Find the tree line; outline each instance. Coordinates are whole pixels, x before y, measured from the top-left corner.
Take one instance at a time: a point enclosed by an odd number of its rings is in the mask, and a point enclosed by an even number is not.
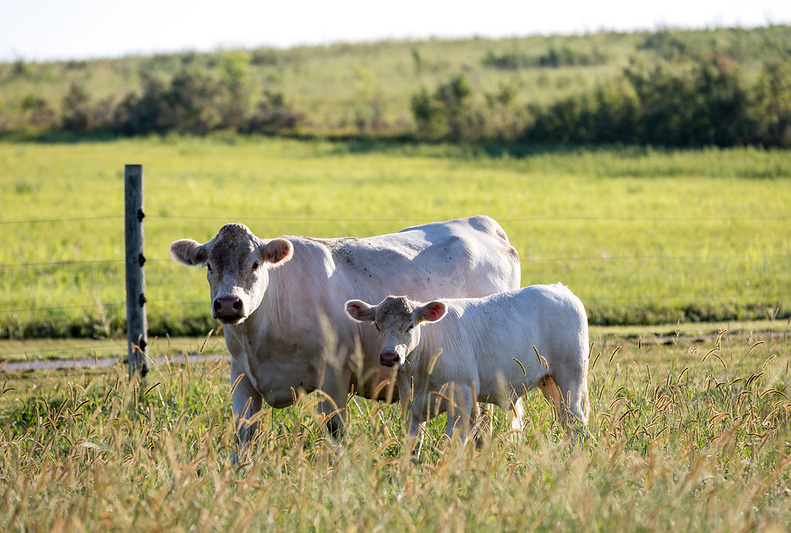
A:
[[[411,107],[419,138],[474,141],[601,144],[606,143],[643,144],[673,147],[728,146],[750,145],[791,147],[791,66],[787,61],[764,64],[754,81],[749,81],[740,66],[725,56],[687,57],[680,61],[663,61],[649,65],[633,62],[616,77],[586,94],[565,97],[547,105],[516,105],[516,90],[503,84],[498,91],[484,95],[485,106],[475,106],[472,87],[463,73],[429,91],[424,88],[412,94]]]
[[[219,130],[235,130],[241,133],[279,134],[294,131],[304,117],[288,105],[282,93],[263,90],[252,110],[247,103],[250,99],[250,87],[243,69],[230,60],[217,76],[200,69],[183,69],[168,80],[146,72],[140,72],[142,92],[129,92],[112,109],[106,101],[95,103],[81,84],[72,83],[62,103],[62,129],[78,135],[97,131],[129,136],[172,133],[202,135]]]
[[[674,147],[757,145],[791,147],[791,62],[779,60],[763,63],[747,76],[744,66],[723,55],[690,52],[674,41],[665,41],[648,43],[662,51],[661,59],[651,62],[633,61],[617,75],[587,93],[563,97],[547,105],[534,104],[513,85],[502,84],[492,93],[477,94],[463,71],[431,88],[420,87],[408,99],[415,128],[402,134],[420,141],[535,143],[608,143],[645,144]],[[58,121],[54,126],[75,135],[98,133],[126,136],[175,133],[201,135],[221,130],[249,134],[286,135],[301,131],[301,126],[310,123],[310,118],[293,107],[282,92],[264,90],[254,95],[244,63],[230,56],[213,71],[186,66],[170,77],[147,71],[140,71],[140,90],[130,92],[119,99],[94,100],[82,84],[74,82],[63,99]],[[565,49],[551,49],[546,54],[534,57],[489,52],[481,62],[492,68],[509,69],[532,65],[555,67],[567,63],[599,64],[603,57],[601,53],[575,54]],[[40,97],[29,96],[21,103],[32,125],[52,125],[56,115]],[[366,135],[377,136],[375,128]]]

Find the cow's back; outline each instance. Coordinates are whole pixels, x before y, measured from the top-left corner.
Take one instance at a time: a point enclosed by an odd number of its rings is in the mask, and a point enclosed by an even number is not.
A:
[[[424,328],[421,344],[421,358],[430,358],[439,350],[443,350],[444,364],[450,365],[446,376],[440,376],[448,379],[461,371],[465,380],[474,366],[482,382],[482,388],[490,390],[496,388],[499,375],[504,371],[520,374],[524,368],[529,376],[533,376],[533,383],[544,374],[541,368],[542,364],[535,351],[555,364],[587,367],[588,347],[588,331],[586,314],[581,301],[567,288],[561,285],[534,285],[514,291],[503,292],[480,298],[464,298],[443,300],[447,307],[447,318]],[[513,360],[519,359],[521,367]]]
[[[438,290],[417,296],[423,300],[439,298],[478,297],[519,288],[521,276],[519,256],[515,248],[511,245],[503,228],[491,217],[479,215],[440,223],[433,223],[407,228],[394,235],[402,238],[407,245],[413,242],[424,243],[424,250],[415,256],[410,266],[424,272],[425,279],[434,283]],[[386,294],[407,294],[389,290]]]
[[[271,270],[269,287],[261,305],[252,318],[259,333],[252,341],[255,353],[250,367],[264,388],[280,388],[281,396],[297,385],[309,391],[318,386],[317,377],[323,372],[321,358],[327,345],[331,344],[341,360],[350,361],[356,349],[361,348],[363,357],[361,370],[367,383],[363,384],[353,377],[355,388],[363,395],[370,396],[369,384],[378,382],[390,375],[387,369],[379,364],[378,343],[373,326],[354,323],[345,314],[344,303],[352,298],[379,302],[389,294],[404,294],[415,300],[482,296],[518,287],[520,275],[518,255],[497,223],[489,217],[481,216],[413,227],[397,233],[364,238],[322,239],[287,235],[293,246],[292,260]],[[259,338],[264,331],[267,338]]]

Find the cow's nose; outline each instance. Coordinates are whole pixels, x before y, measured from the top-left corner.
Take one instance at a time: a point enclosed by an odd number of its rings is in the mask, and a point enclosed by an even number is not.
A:
[[[225,297],[219,297],[215,299],[213,304],[215,317],[219,318],[236,317],[242,317],[243,305],[242,300],[237,296],[227,296]]]
[[[396,351],[388,350],[389,351],[384,351],[380,353],[380,364],[387,367],[391,367],[395,365],[395,364],[399,362],[399,356]]]

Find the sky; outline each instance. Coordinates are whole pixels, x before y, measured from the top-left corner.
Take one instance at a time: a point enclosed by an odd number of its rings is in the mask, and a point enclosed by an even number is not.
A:
[[[656,2],[641,2],[633,0],[480,0],[475,2],[436,0],[213,0],[0,0],[0,61],[40,61],[93,58],[189,51],[210,51],[235,48],[282,47],[389,39],[452,38],[477,36],[498,37],[595,32],[601,30],[654,30],[666,27],[697,28],[721,26],[751,27],[772,24],[791,24],[791,0],[663,0]]]

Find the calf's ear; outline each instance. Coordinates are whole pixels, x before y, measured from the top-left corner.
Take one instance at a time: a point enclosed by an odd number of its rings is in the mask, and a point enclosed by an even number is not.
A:
[[[353,319],[360,322],[373,321],[375,317],[375,308],[360,300],[350,300],[346,302],[345,307],[346,313]]]
[[[441,319],[445,316],[447,308],[446,309],[446,304],[440,301],[432,301],[417,309],[418,317],[419,321],[435,322]]]
[[[174,260],[187,266],[192,266],[201,265],[206,262],[208,255],[205,246],[191,239],[182,239],[174,242],[170,245],[169,251]]]
[[[277,264],[286,262],[292,258],[293,254],[293,245],[288,239],[276,238],[259,247],[259,251],[261,255],[262,260],[273,264]]]

